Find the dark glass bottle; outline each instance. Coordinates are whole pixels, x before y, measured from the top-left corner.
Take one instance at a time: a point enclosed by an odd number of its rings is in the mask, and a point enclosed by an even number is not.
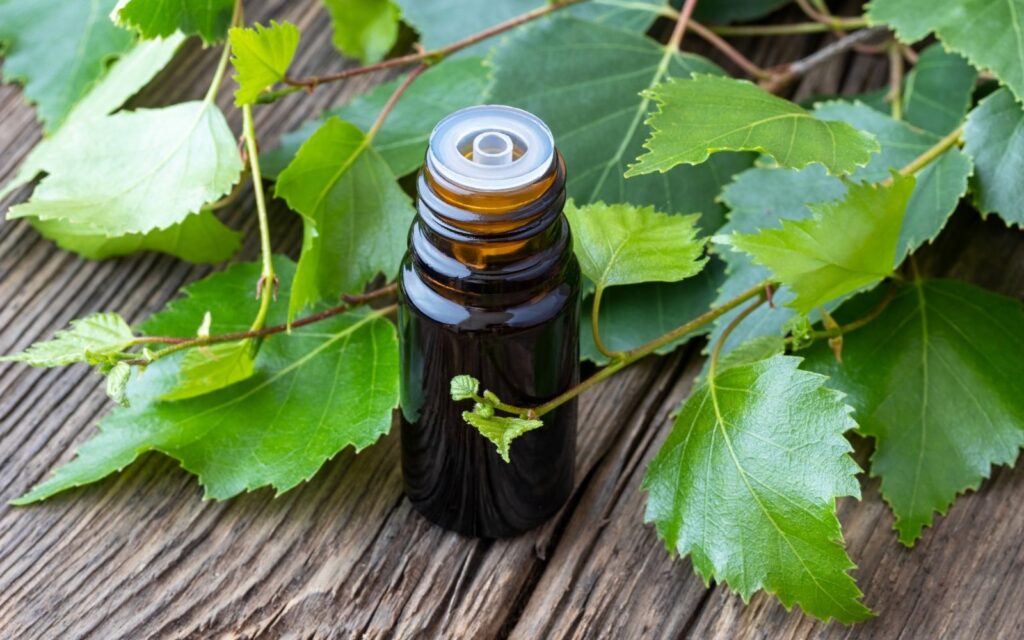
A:
[[[460,418],[472,404],[452,401],[449,392],[451,378],[469,373],[509,405],[536,406],[578,383],[578,325],[581,277],[563,210],[565,199],[565,166],[547,127],[533,115],[511,107],[485,106],[460,110],[440,122],[432,134],[424,168],[418,178],[418,215],[410,230],[409,251],[401,267],[399,322],[402,376],[402,467],[406,494],[415,508],[434,523],[467,535],[491,538],[513,536],[543,523],[563,505],[572,491],[577,407],[573,400],[543,417],[545,425],[521,436],[511,443],[511,463],[503,461],[492,444]]]

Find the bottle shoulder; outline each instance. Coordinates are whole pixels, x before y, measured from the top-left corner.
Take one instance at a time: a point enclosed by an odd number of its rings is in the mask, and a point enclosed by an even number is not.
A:
[[[469,303],[454,289],[449,297],[423,281],[409,256],[405,257],[398,277],[400,302],[410,312],[437,323],[450,326],[459,331],[486,331],[498,328],[528,328],[543,324],[568,311],[578,313],[581,293],[581,274],[574,255],[569,257],[565,267],[545,290],[526,300],[505,306],[482,306]]]

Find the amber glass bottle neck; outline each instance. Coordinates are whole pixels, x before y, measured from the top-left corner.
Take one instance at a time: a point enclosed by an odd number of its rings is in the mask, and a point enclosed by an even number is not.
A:
[[[514,190],[490,192],[471,191],[459,185],[447,181],[430,171],[429,164],[424,167],[420,175],[418,187],[421,215],[426,214],[436,219],[437,224],[448,227],[457,234],[477,237],[482,240],[492,237],[506,235],[521,230],[526,230],[545,214],[554,217],[561,213],[565,197],[564,187],[565,177],[564,164],[560,155],[556,155],[550,170],[538,180]],[[423,204],[429,209],[424,213]]]
[[[458,222],[479,222],[472,230],[485,234],[501,233],[515,227],[509,224],[517,221],[526,222],[520,215],[532,205],[544,200],[544,195],[557,195],[556,181],[564,181],[564,168],[560,154],[554,158],[550,170],[538,180],[513,190],[490,192],[472,191],[432,173],[429,164],[424,166],[422,177],[432,194],[444,202],[457,208],[465,213]]]
[[[426,166],[418,178],[417,218],[410,232],[410,252],[413,266],[425,284],[447,299],[485,306],[508,304],[527,299],[558,283],[571,252],[570,234],[562,212],[565,201],[565,171],[561,156],[556,154],[551,170],[538,180],[515,190],[496,192],[471,192],[434,175]]]

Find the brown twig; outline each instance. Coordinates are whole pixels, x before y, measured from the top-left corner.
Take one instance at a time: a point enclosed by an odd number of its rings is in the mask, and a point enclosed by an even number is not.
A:
[[[900,46],[900,50],[902,54],[908,63],[912,65],[916,65],[919,60],[919,56],[918,52],[908,45],[902,44]]]
[[[411,71],[396,88],[387,101],[376,119],[366,134],[367,139],[372,140],[380,129],[384,122],[395,106],[400,98],[404,93],[421,74],[430,67],[426,64],[420,64]]]
[[[422,62],[431,65],[457,52],[504,32],[564,8],[585,1],[583,0],[562,0],[555,3],[548,4],[515,17],[448,45],[428,51],[421,51],[385,60],[375,64],[340,71],[335,73],[296,79],[285,78],[284,83],[292,87],[304,88],[311,91],[321,84],[340,80],[385,69]]]
[[[845,29],[837,27],[836,18],[827,10],[827,6],[822,3],[823,11],[820,11],[811,6],[808,0],[796,0],[796,3],[805,14],[814,21],[829,26],[837,37],[844,37],[848,34]],[[854,50],[860,53],[871,55],[876,55],[881,53],[885,53],[885,49],[880,49],[876,46],[859,44],[854,46]]]
[[[699,22],[691,21],[690,28],[700,37],[713,46],[750,76],[760,80],[765,80],[770,78],[772,74],[754,63],[713,31]]]
[[[219,343],[264,337],[289,330],[288,324],[284,323],[255,330],[232,332],[205,337],[189,338],[158,336],[142,336],[135,338],[134,344],[167,344],[173,346],[156,353],[164,355],[183,349]],[[364,294],[343,296],[343,304],[306,316],[291,323],[292,329],[309,325],[349,311],[354,307],[393,295],[397,292],[397,285],[393,283],[384,287]],[[147,365],[152,361],[143,357],[125,361],[131,365]]]
[[[844,37],[848,34],[845,29],[837,27],[837,18],[827,11],[827,6],[822,3],[822,11],[815,9],[808,0],[796,0],[796,3],[805,14],[814,21],[829,26],[838,37]],[[867,45],[859,44],[854,46],[854,50],[860,53],[871,55],[878,55],[886,52],[886,48],[872,45]]]
[[[806,74],[815,67],[850,49],[855,45],[871,39],[887,31],[886,27],[879,26],[857,31],[830,44],[805,58],[788,63],[775,72],[772,79],[762,82],[762,88],[775,94],[787,87],[790,83]]]
[[[766,79],[771,77],[770,72],[758,66],[727,42],[710,28],[691,18],[688,22],[688,28],[732,61],[750,76],[760,79]],[[666,5],[663,11],[664,16],[678,20],[682,13]]]
[[[668,48],[674,51],[679,49],[681,44],[691,17],[698,0],[685,0],[682,8],[677,17],[675,26],[667,44]]]
[[[816,22],[832,25],[833,18],[824,14],[819,12],[811,6],[808,0],[796,0],[796,3],[807,17]]]

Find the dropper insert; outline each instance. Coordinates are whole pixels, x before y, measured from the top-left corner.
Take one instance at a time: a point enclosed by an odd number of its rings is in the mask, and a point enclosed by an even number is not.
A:
[[[487,165],[506,165],[513,162],[514,143],[508,135],[498,131],[488,131],[479,134],[473,139],[472,152],[472,161],[478,164]]]

